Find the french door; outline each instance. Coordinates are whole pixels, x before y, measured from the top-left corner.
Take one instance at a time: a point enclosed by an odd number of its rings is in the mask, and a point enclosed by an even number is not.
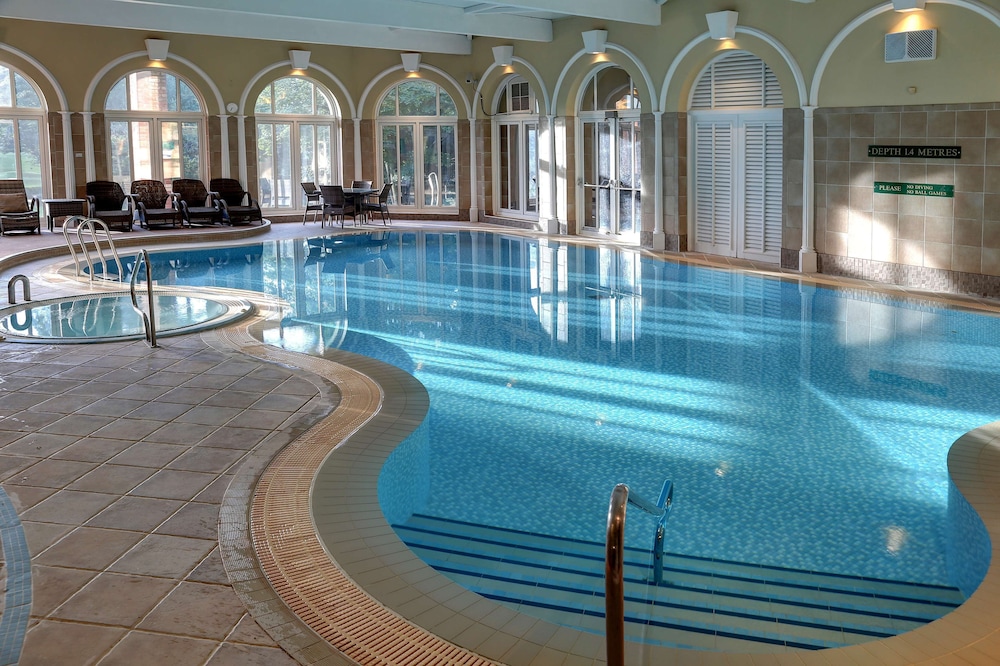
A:
[[[779,110],[743,113],[713,112],[691,114],[692,135],[691,139],[694,180],[692,188],[694,251],[775,263],[780,263],[781,237],[783,212],[782,191],[782,119]]]
[[[583,231],[636,238],[641,228],[641,135],[639,118],[609,116],[597,119],[588,119],[584,116],[582,132],[583,188]]]
[[[499,213],[522,217],[538,216],[538,161],[537,156],[538,126],[536,121],[500,121],[497,127],[497,138],[499,145],[497,170],[499,201]]]
[[[173,178],[202,178],[201,164],[202,160],[201,122],[197,120],[172,120],[151,118],[149,119],[109,120],[109,133],[112,179],[120,183],[126,192],[130,191],[132,181],[150,179],[163,181],[169,191]]]
[[[392,183],[393,187],[390,203],[399,206],[408,206],[420,209],[445,207],[452,208],[457,207],[457,127],[449,123],[395,122],[380,124],[381,154],[383,169],[383,182]]]
[[[312,182],[318,185],[328,185],[334,183],[334,140],[336,136],[334,124],[330,122],[312,122],[290,121],[275,122],[257,120],[258,151],[258,175],[260,186],[260,203],[263,208],[303,209],[306,205],[305,193],[299,183]]]

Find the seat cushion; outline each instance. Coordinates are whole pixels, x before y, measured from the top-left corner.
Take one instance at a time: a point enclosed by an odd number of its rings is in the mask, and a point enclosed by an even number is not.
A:
[[[0,194],[0,213],[21,213],[29,211],[25,197],[19,194]]]

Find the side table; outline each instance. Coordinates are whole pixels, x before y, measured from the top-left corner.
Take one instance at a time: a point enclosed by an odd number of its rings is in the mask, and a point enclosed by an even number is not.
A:
[[[60,199],[42,199],[42,203],[45,208],[48,231],[53,233],[54,229],[54,218],[75,215],[89,215],[88,204],[87,199],[65,198]]]

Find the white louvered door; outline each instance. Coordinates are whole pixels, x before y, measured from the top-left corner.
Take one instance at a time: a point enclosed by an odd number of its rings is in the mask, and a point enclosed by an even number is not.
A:
[[[783,208],[782,195],[782,97],[777,78],[764,62],[749,52],[735,51],[719,57],[707,66],[692,91],[689,121],[690,132],[689,143],[693,177],[691,185],[691,231],[694,251],[780,263]]]

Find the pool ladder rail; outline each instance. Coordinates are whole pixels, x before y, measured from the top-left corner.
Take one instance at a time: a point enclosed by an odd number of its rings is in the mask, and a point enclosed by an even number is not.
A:
[[[100,261],[101,267],[100,278],[106,280],[123,281],[124,272],[108,226],[100,219],[78,215],[67,218],[62,225],[62,232],[66,243],[74,262],[77,276],[81,276],[81,265],[77,250],[82,253],[89,270],[89,278],[92,282],[98,276],[84,235],[89,233],[93,249]],[[101,243],[102,236],[118,270],[117,276],[111,276],[107,273],[108,261],[105,255],[105,250]],[[74,244],[70,234],[75,229],[78,245]]]
[[[670,480],[665,479],[658,501],[653,503],[636,493],[631,494],[627,484],[617,484],[612,492],[608,512],[605,553],[605,602],[607,661],[608,666],[624,666],[624,577],[623,570],[624,556],[624,532],[627,507],[630,503],[658,518],[653,547],[653,583],[658,586],[663,580],[663,547],[665,524],[672,504],[673,486]]]
[[[130,295],[133,308],[142,318],[144,326],[146,340],[152,349],[157,347],[156,321],[154,303],[152,272],[148,251],[142,248],[136,256],[130,279]],[[138,303],[136,284],[140,267],[144,263],[146,270],[146,281],[147,303],[148,308],[144,310]]]

